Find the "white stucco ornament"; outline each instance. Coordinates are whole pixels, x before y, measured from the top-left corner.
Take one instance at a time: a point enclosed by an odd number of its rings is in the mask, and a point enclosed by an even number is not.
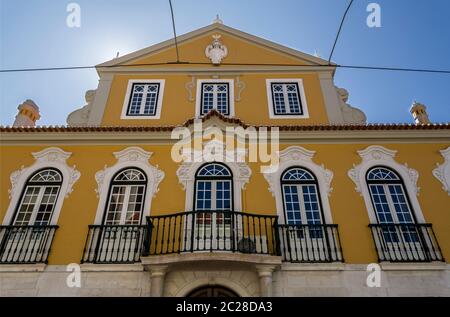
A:
[[[208,45],[205,51],[205,55],[209,58],[214,65],[220,65],[223,59],[228,55],[228,51],[227,47],[220,42],[221,35],[212,35],[213,39],[214,39],[211,45]]]

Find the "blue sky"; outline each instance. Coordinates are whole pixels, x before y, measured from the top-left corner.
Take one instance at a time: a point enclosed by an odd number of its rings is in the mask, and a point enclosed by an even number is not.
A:
[[[168,0],[0,0],[0,69],[94,65],[115,57],[117,52],[123,55],[170,38],[172,33]],[[446,0],[355,0],[347,19],[333,58],[334,62],[345,65],[362,65],[441,69],[450,69],[450,1]],[[226,25],[311,54],[316,51],[327,59],[341,18],[348,0],[208,0],[173,0],[178,35],[209,24],[218,13]],[[450,75],[338,69],[334,82],[350,92],[349,103],[364,110],[370,122],[413,122],[408,110],[413,100],[426,103],[432,122],[450,122]],[[40,106],[42,118],[39,125],[63,125],[69,113],[84,104],[85,90],[97,88],[97,72],[93,69],[45,72],[0,73],[0,125],[12,124],[19,104],[30,97]],[[368,28],[366,7],[371,1],[381,5],[382,28]],[[66,7],[71,1],[81,5],[81,28],[68,28]]]

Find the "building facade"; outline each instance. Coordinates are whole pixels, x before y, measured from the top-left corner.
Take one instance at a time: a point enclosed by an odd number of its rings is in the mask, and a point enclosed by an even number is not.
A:
[[[450,124],[429,124],[425,106],[416,103],[412,109],[416,124],[368,125],[362,111],[348,104],[348,91],[335,86],[333,80],[337,65],[228,27],[217,19],[213,24],[178,37],[178,47],[170,40],[96,66],[99,79],[98,89],[86,92],[86,105],[70,114],[64,127],[35,127],[40,111],[30,99],[18,107],[20,111],[13,127],[1,127],[0,178],[0,296],[415,296],[450,296],[450,256]]]

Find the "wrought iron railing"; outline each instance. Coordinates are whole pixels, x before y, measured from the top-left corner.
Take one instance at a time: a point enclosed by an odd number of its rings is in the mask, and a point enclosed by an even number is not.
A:
[[[146,255],[159,255],[192,252],[204,252],[223,251],[253,254],[279,255],[279,244],[277,228],[277,216],[265,215],[257,215],[248,213],[225,211],[195,211],[191,212],[185,212],[169,215],[148,217],[149,232],[148,239],[145,243]]]
[[[0,226],[0,264],[24,264],[47,263],[53,239],[58,226],[52,226]]]
[[[312,263],[343,262],[343,258],[338,229],[338,226],[333,224],[319,224],[315,225],[309,224],[303,225],[279,225],[280,242],[281,252],[283,256],[283,260],[287,262],[302,263]]]
[[[421,262],[444,261],[440,248],[431,224],[370,224],[369,226],[371,229],[377,252],[379,261],[402,262]]]
[[[81,263],[98,263],[109,264],[132,263],[139,262],[142,251],[144,239],[147,234],[147,226],[143,225],[90,225]]]

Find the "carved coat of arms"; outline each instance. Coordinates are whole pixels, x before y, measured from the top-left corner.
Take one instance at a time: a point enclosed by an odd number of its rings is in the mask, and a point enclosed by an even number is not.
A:
[[[214,65],[219,65],[222,61],[228,54],[228,50],[227,47],[220,42],[221,35],[213,35],[213,43],[210,45],[208,45],[205,51],[206,56],[209,58]]]

